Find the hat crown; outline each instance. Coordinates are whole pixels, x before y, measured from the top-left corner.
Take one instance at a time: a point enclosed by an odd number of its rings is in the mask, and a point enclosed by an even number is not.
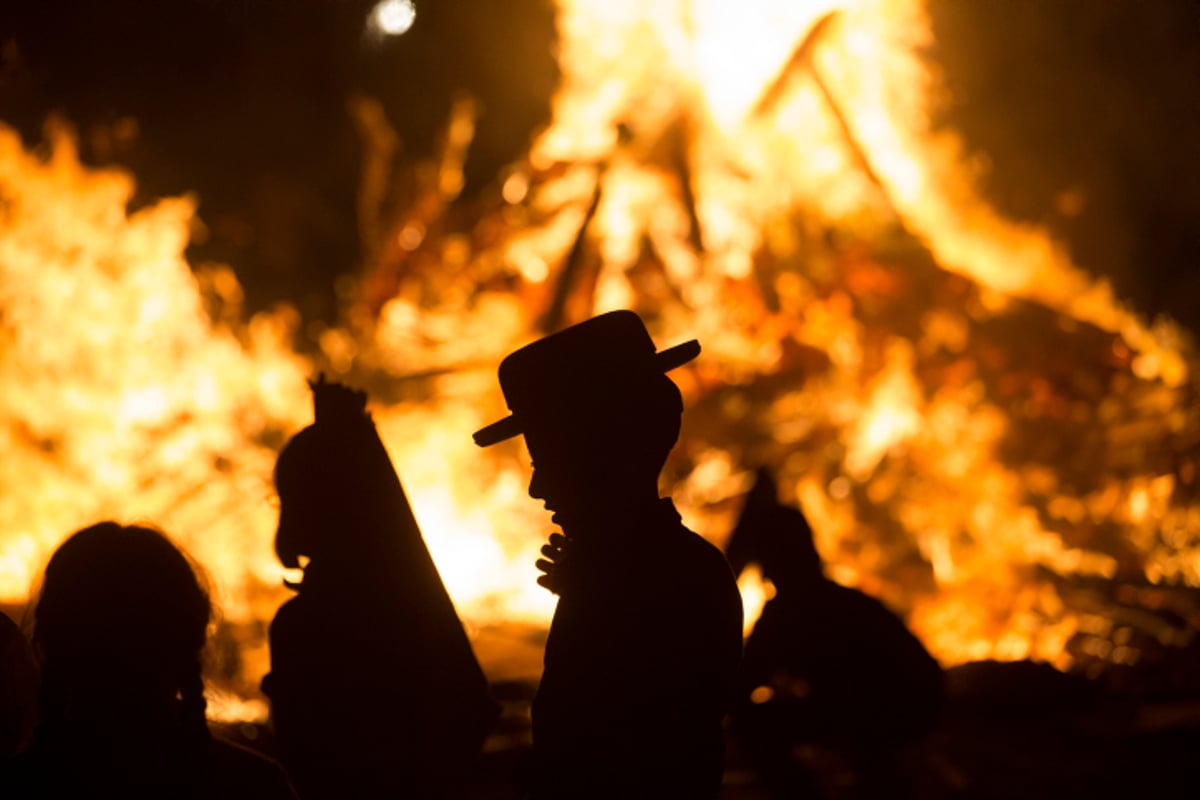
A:
[[[506,402],[513,415],[476,433],[477,444],[487,445],[521,433],[524,425],[554,410],[584,409],[595,405],[600,397],[628,392],[695,357],[700,346],[694,341],[658,352],[641,318],[633,311],[619,310],[602,314],[526,345],[505,358],[499,368],[499,379]]]
[[[505,358],[499,368],[500,383],[510,407],[528,390],[544,388],[547,383],[561,383],[566,380],[598,383],[632,373],[656,373],[654,361],[656,349],[641,319],[632,311],[614,311],[593,318],[526,345]]]

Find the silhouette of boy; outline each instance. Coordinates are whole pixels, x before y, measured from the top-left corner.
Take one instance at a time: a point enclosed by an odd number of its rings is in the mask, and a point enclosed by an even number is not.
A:
[[[631,311],[613,311],[566,329],[511,353],[501,364],[498,377],[512,415],[475,433],[480,447],[523,434],[534,463],[529,495],[542,501],[564,533],[553,535],[538,566],[547,573],[538,582],[560,595],[545,649],[544,673],[532,708],[535,798],[712,798],[718,795],[723,769],[722,719],[731,698],[741,653],[742,604],[729,565],[719,550],[683,526],[671,500],[658,498],[658,476],[679,434],[682,400],[678,389],[664,373],[694,358],[700,350],[695,340],[658,353],[640,318]]]
[[[930,732],[940,715],[944,681],[942,669],[900,619],[875,598],[827,579],[808,521],[800,510],[779,503],[772,477],[761,469],[725,551],[736,574],[755,561],[775,587],[775,596],[767,602],[746,643],[742,687],[732,717],[732,734],[748,753],[777,798],[814,796],[817,779],[795,757],[797,745],[818,745],[846,760],[857,782],[853,798],[900,798],[906,796],[905,780],[896,760],[904,747]]]
[[[397,474],[365,408],[365,394],[321,380],[314,385],[315,423],[297,434],[282,451],[274,472],[281,510],[275,550],[284,566],[305,569],[295,597],[281,607],[270,628],[271,672],[263,681],[283,759],[302,798],[454,797],[462,790],[498,710],[463,628],[426,547]]]

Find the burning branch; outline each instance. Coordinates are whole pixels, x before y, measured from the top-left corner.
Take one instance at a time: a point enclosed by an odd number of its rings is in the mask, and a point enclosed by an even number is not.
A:
[[[769,84],[753,107],[750,117],[760,120],[768,118],[783,99],[787,98],[797,77],[805,73],[814,84],[836,123],[844,143],[852,155],[854,166],[862,172],[879,191],[894,212],[896,207],[889,197],[889,191],[874,170],[866,152],[856,136],[814,59],[814,54],[821,38],[830,30],[840,15],[839,11],[831,11],[817,20],[799,44],[786,64],[775,79]]]

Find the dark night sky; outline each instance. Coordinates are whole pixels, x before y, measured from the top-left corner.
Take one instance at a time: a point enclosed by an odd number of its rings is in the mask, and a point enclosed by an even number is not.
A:
[[[1110,278],[1122,295],[1145,313],[1168,313],[1200,332],[1200,3],[1190,0],[975,0],[938,0],[932,4],[938,52],[955,100],[947,118],[992,165],[992,201],[1012,216],[1046,224],[1068,243],[1078,264]],[[1074,215],[1060,198],[1073,191],[1085,200]]]
[[[141,200],[192,190],[212,236],[195,254],[235,264],[255,306],[286,298],[316,315],[329,314],[332,276],[354,270],[358,253],[353,214],[359,148],[345,105],[354,89],[382,98],[409,154],[427,152],[456,90],[481,98],[484,110],[468,167],[468,192],[480,190],[501,165],[523,153],[534,130],[548,118],[548,100],[554,85],[553,20],[546,0],[418,0],[418,23],[407,35],[376,47],[363,45],[362,24],[372,3],[365,0],[105,0],[43,0],[0,8],[0,117],[35,142],[47,112],[60,110],[82,130],[84,158],[128,164],[138,176]],[[1080,264],[1115,281],[1119,293],[1147,313],[1168,312],[1200,331],[1200,5],[1189,0],[980,0],[932,2],[939,59],[955,98],[945,117],[993,167],[989,188],[999,207],[1015,217],[1045,223],[1065,237]],[[89,134],[123,116],[138,120],[137,140],[113,147]],[[1062,198],[1073,191],[1087,199],[1074,212]]]
[[[557,71],[552,53],[553,19],[547,0],[420,2],[417,24],[405,35],[374,46],[364,38],[364,24],[374,0],[173,0],[159,4],[137,0],[38,0],[0,18],[0,40],[10,43],[0,77],[0,119],[20,129],[27,142],[38,141],[46,113],[59,110],[80,129],[82,155],[94,164],[112,160],[131,167],[138,179],[140,200],[194,191],[211,237],[191,255],[235,264],[254,307],[285,298],[313,315],[332,316],[332,278],[355,270],[359,252],[354,214],[360,151],[346,99],[357,90],[383,100],[407,156],[428,153],[447,119],[452,97],[464,90],[482,102],[483,112],[467,165],[468,191],[477,191],[503,165],[523,154],[536,127],[547,122]],[[99,147],[90,133],[125,117],[137,119],[138,138],[125,146]]]

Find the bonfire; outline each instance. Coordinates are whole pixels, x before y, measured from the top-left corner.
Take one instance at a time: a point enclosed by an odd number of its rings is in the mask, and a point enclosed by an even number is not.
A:
[[[68,127],[50,125],[45,145],[28,151],[12,131],[0,127],[0,597],[14,609],[30,599],[37,570],[67,533],[100,518],[151,519],[178,538],[211,573],[222,610],[209,709],[217,719],[265,720],[258,682],[267,670],[265,628],[287,591],[271,548],[275,510],[270,471],[282,442],[311,419],[305,380],[320,371],[364,388],[436,562],[493,678],[537,678],[537,633],[547,626],[555,599],[536,585],[533,564],[550,522],[525,495],[530,466],[519,441],[480,451],[469,434],[503,411],[494,373],[501,356],[537,336],[615,307],[638,310],[662,346],[697,337],[704,353],[677,375],[688,411],[666,478],[689,526],[722,545],[758,466],[772,470],[787,501],[804,507],[834,578],[878,596],[899,612],[945,667],[977,659],[1034,659],[1095,674],[1162,658],[1200,629],[1200,509],[1195,490],[1200,404],[1194,399],[1196,347],[1170,320],[1151,324],[1070,259],[1047,232],[1007,220],[982,200],[960,140],[931,124],[939,75],[922,54],[931,30],[918,0],[738,4],[559,0],[560,82],[550,124],[500,176],[491,205],[461,203],[462,171],[477,119],[469,99],[454,106],[437,154],[403,204],[392,203],[399,165],[379,103],[360,96],[351,105],[366,143],[360,209],[369,257],[336,325],[325,328],[315,349],[298,346],[298,313],[285,307],[246,317],[236,265],[188,263],[183,253],[197,222],[193,201],[180,197],[129,213],[134,176],[80,166]],[[742,577],[749,624],[771,589],[752,570]]]

